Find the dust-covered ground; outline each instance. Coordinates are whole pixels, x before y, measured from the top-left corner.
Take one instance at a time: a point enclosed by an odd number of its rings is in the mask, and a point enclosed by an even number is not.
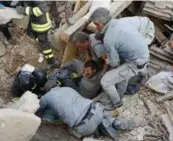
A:
[[[150,124],[157,122],[157,117],[165,111],[161,109],[163,108],[155,102],[155,97],[159,95],[147,89],[142,89],[141,92],[132,96],[125,96],[124,103],[123,107],[119,108],[118,110],[120,114],[118,118],[130,118],[135,119],[140,126],[132,131],[124,132],[120,132],[120,141],[139,141],[146,140],[144,135],[152,132],[155,134],[159,131]],[[0,105],[7,103],[11,100],[10,93],[10,88],[15,76],[20,69],[25,63],[29,63],[37,67],[43,67],[45,63],[38,63],[37,61],[39,58],[39,47],[37,43],[26,36],[15,36],[17,41],[17,45],[10,45],[2,35],[0,37],[0,41],[2,41],[6,48],[6,54],[0,58]],[[58,125],[46,124],[42,124],[33,138],[32,141],[58,141],[56,140],[63,141],[75,141],[78,140],[74,138],[67,133],[67,127]],[[103,138],[106,140],[111,140],[107,138]],[[163,139],[157,139],[161,141]]]

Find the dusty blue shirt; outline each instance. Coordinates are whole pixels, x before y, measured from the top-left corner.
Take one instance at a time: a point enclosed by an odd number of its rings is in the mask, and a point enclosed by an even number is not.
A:
[[[41,97],[40,102],[40,108],[43,109],[47,107],[48,107],[54,110],[59,117],[67,124],[71,127],[79,123],[88,110],[92,102],[91,100],[84,98],[77,92],[73,89],[68,87],[64,87],[60,88],[61,87],[56,87],[52,89],[48,92],[48,93]]]
[[[109,21],[109,22],[104,28],[102,32],[105,33],[104,40],[104,46],[106,51],[108,55],[109,63],[112,67],[118,66],[120,62],[120,58],[121,58],[127,62],[131,62],[135,61],[139,59],[148,61],[149,57],[149,53],[148,46],[146,42],[146,41],[142,35],[133,24],[133,27],[129,22],[113,19]]]

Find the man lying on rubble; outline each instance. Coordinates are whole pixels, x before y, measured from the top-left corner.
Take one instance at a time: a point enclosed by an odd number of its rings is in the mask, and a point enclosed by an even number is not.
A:
[[[100,131],[105,134],[110,136],[114,140],[118,141],[118,137],[117,130],[126,129],[126,130],[134,128],[136,126],[134,120],[119,120],[105,114],[103,109],[101,105],[95,103],[91,100],[85,98],[81,96],[78,92],[73,89],[69,87],[58,87],[56,83],[51,86],[46,88],[48,91],[45,95],[41,97],[40,102],[40,107],[37,111],[36,114],[37,116],[41,116],[44,111],[44,109],[48,107],[52,109],[60,119],[80,135],[84,137],[89,136],[95,133],[96,131]]]
[[[28,64],[25,64],[22,68],[18,73],[12,85],[11,91],[13,99],[14,98],[18,98],[22,96],[25,92],[29,90],[30,91],[38,95],[46,93],[42,90],[42,86],[43,88],[47,80],[47,73],[41,69],[40,69]]]
[[[121,106],[123,105],[123,103],[122,99],[127,88],[128,82],[128,81],[131,77],[135,76],[140,73],[141,73],[142,77],[146,75],[146,66],[149,59],[149,53],[148,46],[146,41],[135,25],[132,25],[125,21],[118,20],[116,19],[112,19],[110,13],[107,9],[103,8],[97,8],[92,14],[90,18],[90,19],[104,35],[103,41],[106,52],[107,53],[101,57],[107,59],[108,59],[109,64],[114,68],[106,73],[103,77],[101,81],[101,84],[103,88],[108,95],[111,101],[110,106],[109,104],[106,108],[107,110],[111,110]],[[120,57],[122,61],[123,59],[123,65],[122,62],[120,66]]]
[[[98,95],[101,88],[100,81],[102,76],[101,74],[101,70],[99,70],[98,65],[92,60],[90,60],[86,62],[85,63],[79,60],[75,59],[72,59],[74,60],[68,62],[65,64],[59,69],[54,72],[48,79],[49,79],[47,83],[46,82],[46,86],[56,82],[58,86],[62,87],[63,86],[70,87],[74,89],[80,93],[83,96],[87,98],[91,99],[97,96]]]

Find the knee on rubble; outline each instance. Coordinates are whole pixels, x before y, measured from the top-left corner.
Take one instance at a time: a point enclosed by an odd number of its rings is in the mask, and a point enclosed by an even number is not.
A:
[[[104,88],[108,87],[110,84],[108,80],[104,75],[101,80],[101,86]]]

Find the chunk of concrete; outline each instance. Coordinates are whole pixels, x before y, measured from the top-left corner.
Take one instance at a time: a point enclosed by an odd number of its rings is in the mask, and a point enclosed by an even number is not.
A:
[[[33,136],[35,134],[41,123],[41,119],[36,116],[33,114],[28,113],[12,109],[1,109],[0,112],[0,137],[2,141],[29,141]]]
[[[0,44],[0,57],[4,56],[6,52],[6,49],[3,43],[1,41]]]
[[[104,140],[100,140],[92,138],[84,138],[83,141],[102,141]]]

